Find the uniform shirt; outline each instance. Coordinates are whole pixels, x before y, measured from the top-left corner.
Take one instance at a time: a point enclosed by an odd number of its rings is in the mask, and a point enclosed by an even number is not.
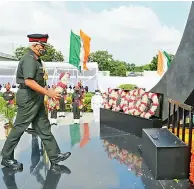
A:
[[[81,98],[81,94],[78,92],[74,92],[72,95],[72,102],[80,102]]]
[[[36,81],[37,83],[43,87],[45,87],[46,84],[44,78],[44,72],[43,65],[40,58],[36,56],[36,54],[30,49],[23,57],[20,61],[17,69],[16,80],[17,83],[20,84],[24,84],[25,79],[32,79]]]
[[[7,91],[3,93],[3,97],[6,102],[9,102],[9,104],[14,104],[14,102],[15,94],[11,91]]]

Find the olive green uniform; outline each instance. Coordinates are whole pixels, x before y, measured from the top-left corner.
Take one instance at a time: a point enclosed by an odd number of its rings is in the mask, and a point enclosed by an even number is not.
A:
[[[81,95],[79,90],[78,92],[74,92],[72,95],[72,99],[73,113],[73,119],[75,120],[79,120],[80,118],[80,111],[79,107],[81,99]]]
[[[16,119],[14,123],[14,127],[11,131],[6,141],[2,150],[2,157],[9,159],[14,159],[14,150],[18,143],[22,135],[27,128],[32,123],[34,129],[41,139],[47,152],[49,158],[55,156],[61,152],[54,137],[51,132],[51,128],[49,120],[45,110],[44,103],[44,96],[26,86],[24,80],[27,79],[32,79],[36,81],[40,86],[44,87],[46,83],[43,77],[44,73],[43,66],[40,59],[36,57],[36,56],[32,50],[29,50],[24,56],[19,63],[16,77],[16,81],[20,86],[17,92],[16,96],[17,110],[17,114]]]
[[[13,100],[14,100],[15,94],[11,91],[7,91],[3,93],[3,97],[5,101],[9,102]]]
[[[66,106],[65,108],[66,104],[65,101],[65,97],[67,94],[67,90],[65,89],[61,95],[63,97],[59,100],[59,104],[60,106],[58,111],[59,113],[59,117],[65,117],[65,110]]]

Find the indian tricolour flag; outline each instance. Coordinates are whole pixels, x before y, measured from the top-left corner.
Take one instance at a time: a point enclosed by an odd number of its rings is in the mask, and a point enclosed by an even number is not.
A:
[[[85,34],[81,29],[79,35],[76,34],[71,31],[70,40],[70,46],[69,59],[69,63],[73,65],[79,69],[80,71],[83,70],[88,70],[87,65],[88,58],[90,53],[90,42],[91,38]]]
[[[171,58],[169,54],[164,51],[163,52],[159,51],[158,52],[158,59],[157,72],[161,77],[163,76],[170,66],[171,62]]]

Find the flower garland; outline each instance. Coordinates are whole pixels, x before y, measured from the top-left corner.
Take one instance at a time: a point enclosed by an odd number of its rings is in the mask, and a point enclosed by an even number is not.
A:
[[[102,104],[105,109],[110,109],[109,102],[109,94],[105,92],[105,94],[104,92],[102,96],[103,100],[103,104]]]
[[[61,73],[59,78],[59,82],[57,84],[57,88],[56,86],[55,91],[62,93],[66,87],[67,86],[67,82],[70,77],[70,74],[68,73]],[[59,100],[51,98],[48,99],[47,107],[49,111],[56,109],[58,110],[60,105],[59,104]]]
[[[123,91],[122,90],[121,98],[121,102],[119,106],[120,110],[122,110],[124,112],[125,107],[128,107],[128,102],[126,96],[127,96],[127,92]]]
[[[123,90],[119,89],[120,90],[114,92],[117,92],[116,100],[116,104],[113,105],[112,109],[113,111],[117,111],[117,112],[121,110],[120,106],[121,102],[121,96],[123,92]]]
[[[192,148],[191,152],[191,156],[190,167],[190,177],[189,178],[192,183],[194,183],[194,151]]]
[[[152,102],[148,110],[148,111],[142,113],[140,116],[141,117],[149,119],[150,117],[154,115],[159,105],[159,102],[157,94],[153,93],[148,93],[148,97]]]
[[[137,156],[134,154],[124,149],[120,148],[117,145],[109,143],[108,141],[104,140],[103,141],[103,145],[105,149],[106,153],[107,151],[108,156],[110,159],[114,159],[118,161],[118,162],[127,166],[127,168],[134,172],[135,175],[140,176],[142,175],[142,158]]]
[[[111,108],[116,105],[116,101],[117,103],[116,99],[117,101],[117,95],[118,97],[117,92],[118,91],[112,90],[110,94],[109,95],[109,105]]]
[[[130,113],[133,115],[138,116],[143,113],[146,109],[148,105],[149,100],[148,99],[148,94],[142,89],[143,90],[139,91],[135,101],[134,107],[131,109]]]
[[[116,90],[109,88],[108,90],[108,94],[104,93],[103,96],[103,107],[107,109],[112,109],[112,110],[117,112],[122,111],[126,114],[129,114],[149,119],[150,117],[154,115],[159,105],[159,102],[157,94],[153,93],[145,92],[145,90],[141,88],[129,91],[130,92],[126,92],[123,90]],[[151,100],[151,105],[150,103]]]

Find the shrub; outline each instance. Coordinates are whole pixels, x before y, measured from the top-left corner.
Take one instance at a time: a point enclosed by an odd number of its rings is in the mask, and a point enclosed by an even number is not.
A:
[[[122,84],[117,87],[123,90],[132,90],[137,87],[136,85],[132,84]]]

